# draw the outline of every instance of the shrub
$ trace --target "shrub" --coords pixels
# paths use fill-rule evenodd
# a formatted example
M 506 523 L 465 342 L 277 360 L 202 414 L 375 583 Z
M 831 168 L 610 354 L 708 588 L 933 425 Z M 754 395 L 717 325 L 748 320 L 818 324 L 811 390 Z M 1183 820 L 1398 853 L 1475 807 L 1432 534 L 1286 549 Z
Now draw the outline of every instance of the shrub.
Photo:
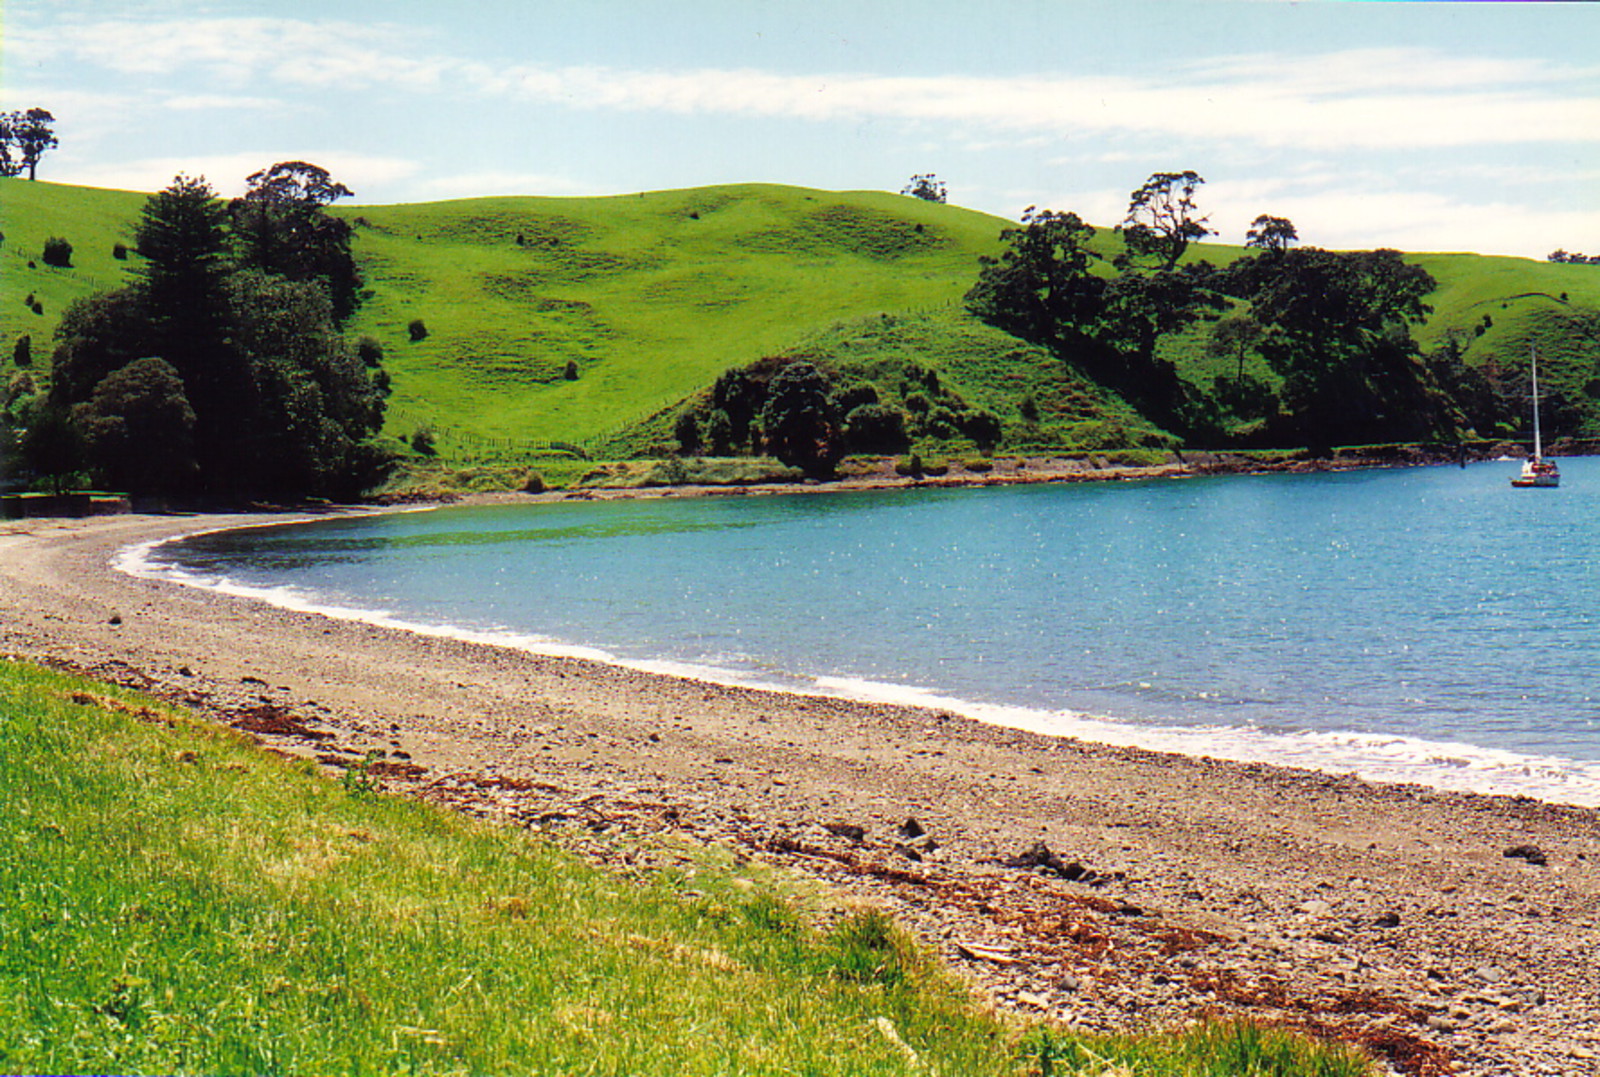
M 840 414 L 847 415 L 860 406 L 878 404 L 880 398 L 876 387 L 871 382 L 859 381 L 845 386 L 835 392 L 833 398 L 834 405 Z
M 542 474 L 536 470 L 529 470 L 524 475 L 521 485 L 522 492 L 532 494 L 543 493 L 547 488 Z
M 919 454 L 911 453 L 896 464 L 896 473 L 903 476 L 920 477 L 923 473 L 923 464 Z
M 115 260 L 126 260 L 128 255 L 129 250 L 125 243 L 119 242 L 114 243 L 112 250 L 112 255 Z
M 982 450 L 986 451 L 993 448 L 1001 439 L 1004 430 L 1001 421 L 993 412 L 981 409 L 965 413 L 958 418 L 962 432 Z
M 721 409 L 715 409 L 708 415 L 704 436 L 712 455 L 725 456 L 731 454 L 734 434 L 732 422 L 727 412 Z
M 408 332 L 410 341 L 414 343 L 427 338 L 429 334 L 424 322 L 420 317 L 412 320 L 408 325 Z
M 844 437 L 847 445 L 852 451 L 890 453 L 902 452 L 908 445 L 910 440 L 905 427 L 905 414 L 900 408 L 876 403 L 865 403 L 854 408 L 845 416 Z
M 363 335 L 358 340 L 356 346 L 357 354 L 365 366 L 371 368 L 376 368 L 380 366 L 384 357 L 384 352 L 381 342 L 376 338 L 370 335 Z
M 699 423 L 693 411 L 687 409 L 680 413 L 674 425 L 674 436 L 682 453 L 691 454 L 699 450 L 702 443 Z
M 931 409 L 924 418 L 922 430 L 928 436 L 940 439 L 946 439 L 955 436 L 959 431 L 958 418 L 952 410 L 942 405 Z
M 26 367 L 32 364 L 31 343 L 31 335 L 23 334 L 17 338 L 13 349 L 12 358 L 13 363 L 19 367 Z
M 578 380 L 579 376 L 579 367 L 575 359 L 569 359 L 565 366 L 563 374 L 565 380 L 572 381 Z
M 1019 402 L 1018 409 L 1020 416 L 1026 422 L 1032 424 L 1039 422 L 1040 413 L 1036 399 L 1031 395 L 1027 395 Z
M 41 258 L 48 265 L 64 268 L 71 268 L 72 245 L 63 237 L 48 237 L 44 243 Z
M 911 392 L 905 396 L 905 406 L 908 411 L 920 415 L 927 413 L 932 405 L 927 396 L 920 392 Z
M 413 434 L 410 440 L 410 445 L 413 451 L 421 455 L 431 457 L 437 455 L 436 442 L 436 435 L 430 427 L 419 427 Z

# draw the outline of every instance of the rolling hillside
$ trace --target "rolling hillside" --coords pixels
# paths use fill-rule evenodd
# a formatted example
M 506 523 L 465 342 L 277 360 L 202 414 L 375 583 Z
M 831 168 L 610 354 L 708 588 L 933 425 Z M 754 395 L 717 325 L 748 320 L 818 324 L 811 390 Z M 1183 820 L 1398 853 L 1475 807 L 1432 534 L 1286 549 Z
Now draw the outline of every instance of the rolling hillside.
M 388 430 L 400 436 L 431 425 L 447 451 L 494 439 L 510 448 L 550 440 L 642 447 L 645 441 L 619 432 L 661 429 L 659 417 L 727 369 L 773 354 L 801 352 L 859 364 L 912 358 L 943 373 L 952 389 L 1010 423 L 1027 395 L 1041 403 L 1041 445 L 1075 436 L 1085 420 L 1138 434 L 1139 418 L 1099 387 L 1072 378 L 1035 350 L 970 320 L 959 307 L 981 255 L 997 252 L 1002 218 L 882 192 L 829 192 L 770 185 L 732 185 L 598 198 L 503 197 L 413 205 L 334 207 L 353 224 L 368 293 L 350 328 L 381 340 L 394 384 Z M 15 339 L 32 336 L 35 373 L 47 368 L 54 326 L 72 298 L 125 283 L 139 256 L 112 257 L 115 243 L 129 244 L 144 194 L 0 179 L 0 358 L 8 382 Z M 1553 386 L 1590 402 L 1600 393 L 1600 345 L 1564 316 L 1574 307 L 1600 308 L 1600 268 L 1466 254 L 1413 255 L 1441 284 L 1430 300 L 1436 314 L 1418 334 L 1425 348 L 1455 336 L 1470 362 L 1525 363 L 1529 339 L 1540 338 Z M 1190 338 L 1168 351 L 1186 377 L 1205 380 L 1229 366 Z M 72 269 L 47 267 L 39 255 L 49 236 L 64 236 L 74 247 Z M 1196 253 L 1219 263 L 1239 255 L 1239 248 L 1208 244 Z M 428 333 L 414 342 L 407 327 L 417 319 Z

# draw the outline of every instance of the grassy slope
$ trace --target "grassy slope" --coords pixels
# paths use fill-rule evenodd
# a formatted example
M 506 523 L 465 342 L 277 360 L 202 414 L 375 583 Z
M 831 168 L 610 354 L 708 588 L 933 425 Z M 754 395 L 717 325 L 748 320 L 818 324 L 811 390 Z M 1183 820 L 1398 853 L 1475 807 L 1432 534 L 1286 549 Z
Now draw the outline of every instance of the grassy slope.
M 397 411 L 444 424 L 461 423 L 493 437 L 585 440 L 660 409 L 706 384 L 723 370 L 781 350 L 818 327 L 881 312 L 922 309 L 957 302 L 980 252 L 992 249 L 1002 221 L 969 211 L 876 192 L 832 193 L 766 185 L 744 185 L 589 199 L 500 198 L 411 206 L 351 208 L 346 215 L 364 220 L 356 245 L 375 295 L 358 315 L 356 328 L 382 339 L 395 378 Z M 430 335 L 420 343 L 407 343 L 406 324 L 420 316 Z M 578 365 L 576 382 L 561 376 L 569 359 Z
M 527 442 L 554 440 L 598 442 L 706 386 L 723 369 L 768 355 L 808 348 L 821 356 L 865 361 L 914 353 L 945 372 L 964 397 L 1001 415 L 1012 428 L 1019 398 L 1031 392 L 1041 404 L 1040 445 L 1067 426 L 1087 419 L 1138 428 L 1118 400 L 1044 367 L 1015 341 L 976 325 L 958 310 L 981 254 L 995 252 L 1005 220 L 878 191 L 839 193 L 769 185 L 735 185 L 601 198 L 494 198 L 412 205 L 335 208 L 358 225 L 356 245 L 372 293 L 351 328 L 382 340 L 395 386 L 389 429 L 401 435 L 431 423 L 447 452 L 471 445 L 454 433 Z M 0 181 L 0 370 L 8 378 L 11 343 L 21 332 L 32 334 L 36 366 L 47 357 L 55 321 L 71 298 L 121 283 L 137 260 L 113 261 L 112 243 L 129 240 L 144 195 L 11 180 Z M 1525 363 L 1530 337 L 1541 338 L 1552 385 L 1576 395 L 1595 377 L 1600 344 L 1577 337 L 1558 317 L 1563 292 L 1575 304 L 1600 308 L 1600 268 L 1465 254 L 1413 255 L 1439 282 L 1433 319 L 1418 334 L 1426 348 L 1458 332 L 1471 362 Z M 1233 369 L 1230 360 L 1207 358 L 1198 334 L 1167 350 L 1185 375 L 1200 382 Z M 74 269 L 26 268 L 49 235 L 63 235 L 75 245 Z M 1238 247 L 1205 244 L 1194 253 L 1221 263 L 1241 254 Z M 405 327 L 414 317 L 424 320 L 430 336 L 411 344 Z M 884 335 L 872 319 L 894 312 L 901 331 Z M 30 292 L 44 303 L 42 317 L 22 305 Z M 1487 313 L 1494 323 L 1480 336 L 1471 331 Z M 562 377 L 569 359 L 579 368 L 576 382 Z M 647 425 L 627 445 L 660 432 Z M 1095 242 L 1108 249 L 1114 239 L 1104 230 Z
M 1023 1036 L 980 1010 L 877 914 L 854 914 L 824 933 L 811 925 L 795 882 L 709 848 L 671 847 L 681 867 L 651 875 L 600 872 L 525 831 L 493 828 L 410 801 L 370 795 L 355 782 L 337 783 L 188 716 L 121 691 L 0 661 L 0 1068 L 7 1072 L 271 1073 L 950 1074 L 1069 1073 L 1055 1062 L 1129 1063 L 1128 1077 L 1253 1073 L 1356 1077 L 1367 1071 L 1350 1057 L 1247 1028 L 1201 1030 L 1185 1037 L 1087 1041 L 1043 1028 Z
M 55 327 L 62 312 L 73 299 L 121 286 L 129 280 L 128 271 L 138 260 L 136 254 L 121 262 L 112 256 L 113 245 L 120 241 L 132 247 L 134 225 L 146 195 L 132 192 L 73 187 L 0 177 L 0 231 L 5 235 L 0 247 L 0 360 L 8 365 L 16 336 L 30 334 L 36 366 L 47 362 Z M 66 238 L 73 246 L 72 269 L 49 267 L 39 259 L 45 239 L 56 236 Z M 34 314 L 23 302 L 32 293 L 43 305 L 43 315 Z

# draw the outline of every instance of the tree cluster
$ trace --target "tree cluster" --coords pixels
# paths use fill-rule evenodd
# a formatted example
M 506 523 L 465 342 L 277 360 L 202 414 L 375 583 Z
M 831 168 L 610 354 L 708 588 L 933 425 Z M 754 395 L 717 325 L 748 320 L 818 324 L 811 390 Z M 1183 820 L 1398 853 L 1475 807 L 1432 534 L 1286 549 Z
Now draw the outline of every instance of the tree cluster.
M 943 204 L 947 202 L 948 194 L 946 185 L 933 174 L 913 175 L 900 194 L 928 201 Z
M 58 435 L 63 428 L 78 440 L 79 461 L 97 482 L 133 492 L 229 500 L 354 495 L 384 460 L 371 438 L 381 426 L 388 381 L 381 368 L 346 341 L 340 329 L 359 292 L 346 226 L 323 215 L 321 196 L 291 187 L 263 191 L 276 169 L 251 177 L 251 193 L 230 205 L 218 199 L 205 180 L 180 177 L 145 203 L 136 230 L 136 248 L 144 258 L 136 284 L 78 301 L 66 310 L 58 329 L 50 390 L 27 425 L 35 469 L 59 472 L 72 462 Z M 300 161 L 283 167 L 312 182 L 327 174 Z
M 1220 268 L 1188 256 L 1194 243 L 1210 233 L 1195 197 L 1203 178 L 1188 171 L 1157 173 L 1130 195 L 1128 215 L 1116 232 L 1122 247 L 1108 258 L 1094 228 L 1072 213 L 1028 208 L 1019 226 L 1002 231 L 1002 255 L 984 260 L 965 305 L 982 320 L 1050 349 L 1115 390 L 1155 422 L 1186 438 L 1217 438 L 1244 419 L 1264 424 L 1272 437 L 1323 445 L 1332 439 L 1394 439 L 1430 436 L 1452 429 L 1459 418 L 1410 337 L 1410 328 L 1429 312 L 1423 300 L 1436 283 L 1394 251 L 1336 252 L 1293 246 L 1300 239 L 1291 221 L 1266 214 L 1254 219 L 1246 241 L 1256 254 Z M 1204 322 L 1214 323 L 1208 346 L 1214 356 L 1236 360 L 1235 374 L 1206 388 L 1186 382 L 1160 353 L 1161 342 Z M 1246 357 L 1259 357 L 1279 377 L 1281 390 L 1246 374 Z
M 673 432 L 681 452 L 721 456 L 765 452 L 810 474 L 827 475 L 844 455 L 855 453 L 881 455 L 903 452 L 917 436 L 943 440 L 965 436 L 984 450 L 998 444 L 1003 431 L 999 418 L 989 411 L 972 408 L 940 382 L 938 372 L 907 361 L 901 368 L 898 384 L 884 389 L 865 377 L 803 360 L 778 357 L 723 372 L 706 398 L 679 414 Z
M 1547 255 L 1547 261 L 1554 263 L 1567 264 L 1577 264 L 1600 265 L 1600 255 L 1587 256 L 1579 252 L 1567 252 L 1561 248 Z
M 0 114 L 0 176 L 13 177 L 26 171 L 30 180 L 35 180 L 37 166 L 43 154 L 59 144 L 53 130 L 55 119 L 49 111 L 41 108 L 31 108 Z

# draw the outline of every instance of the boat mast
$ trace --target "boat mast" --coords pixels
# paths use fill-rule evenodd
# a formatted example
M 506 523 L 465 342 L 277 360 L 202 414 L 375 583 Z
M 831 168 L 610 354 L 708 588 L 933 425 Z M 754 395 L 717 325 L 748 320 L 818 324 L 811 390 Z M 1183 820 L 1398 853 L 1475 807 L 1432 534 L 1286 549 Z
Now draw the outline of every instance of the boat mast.
M 1539 406 L 1539 392 L 1537 378 L 1537 353 L 1536 346 L 1531 348 L 1531 373 L 1533 413 L 1534 451 L 1534 460 L 1542 460 L 1542 445 L 1540 429 Z

